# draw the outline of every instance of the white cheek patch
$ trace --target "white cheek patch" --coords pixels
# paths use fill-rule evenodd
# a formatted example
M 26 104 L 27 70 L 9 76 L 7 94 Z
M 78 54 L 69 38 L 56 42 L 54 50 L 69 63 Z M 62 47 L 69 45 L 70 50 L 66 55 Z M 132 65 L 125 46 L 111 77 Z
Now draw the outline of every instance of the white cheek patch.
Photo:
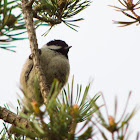
M 52 46 L 47 46 L 48 49 L 55 50 L 61 49 L 63 47 L 59 46 L 51 45 Z

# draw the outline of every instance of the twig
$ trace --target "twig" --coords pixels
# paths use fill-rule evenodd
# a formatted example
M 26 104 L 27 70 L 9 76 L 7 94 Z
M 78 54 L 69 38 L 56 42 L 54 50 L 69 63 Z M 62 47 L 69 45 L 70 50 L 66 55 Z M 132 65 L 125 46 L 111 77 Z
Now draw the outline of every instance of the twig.
M 49 91 L 46 85 L 46 79 L 44 75 L 43 71 L 40 64 L 39 55 L 38 46 L 36 36 L 33 20 L 33 11 L 31 6 L 28 5 L 31 4 L 31 0 L 29 3 L 28 0 L 22 0 L 22 5 L 23 13 L 26 25 L 27 30 L 30 43 L 31 52 L 32 52 L 34 66 L 35 68 L 35 72 L 38 76 L 38 79 L 40 87 L 41 93 L 45 104 L 46 102 L 47 104 L 47 98 L 46 98 L 48 95 Z
M 17 115 L 17 114 L 14 113 L 5 108 L 1 107 L 0 108 L 0 119 L 1 119 L 6 122 L 18 127 L 22 127 L 21 126 L 30 129 L 28 130 L 32 130 L 32 128 L 28 120 L 27 119 Z
M 26 5 L 26 7 L 32 7 L 33 4 L 35 0 L 30 0 Z

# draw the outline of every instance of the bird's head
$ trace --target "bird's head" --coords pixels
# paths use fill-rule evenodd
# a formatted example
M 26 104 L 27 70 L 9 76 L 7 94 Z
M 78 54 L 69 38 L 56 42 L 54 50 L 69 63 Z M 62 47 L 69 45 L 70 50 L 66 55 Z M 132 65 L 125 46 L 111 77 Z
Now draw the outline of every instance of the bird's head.
M 51 41 L 46 44 L 48 49 L 52 50 L 56 52 L 60 53 L 68 58 L 68 54 L 69 50 L 72 46 L 68 46 L 68 45 L 65 41 L 59 40 L 53 40 Z

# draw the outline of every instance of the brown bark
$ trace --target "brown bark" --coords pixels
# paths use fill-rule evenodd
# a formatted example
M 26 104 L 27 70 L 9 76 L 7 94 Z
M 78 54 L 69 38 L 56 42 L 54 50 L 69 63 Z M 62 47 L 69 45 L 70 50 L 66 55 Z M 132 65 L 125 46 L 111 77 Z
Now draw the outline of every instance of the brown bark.
M 22 0 L 22 5 L 23 13 L 25 21 L 26 26 L 28 33 L 29 40 L 30 44 L 31 52 L 33 57 L 33 61 L 36 73 L 38 75 L 38 79 L 39 83 L 42 96 L 44 100 L 44 103 L 47 103 L 47 97 L 49 92 L 47 87 L 46 84 L 46 79 L 44 75 L 43 71 L 40 65 L 39 56 L 38 46 L 36 36 L 33 20 L 33 14 L 32 5 L 34 1 L 34 0 L 29 1 L 27 0 Z
M 0 108 L 0 119 L 4 120 L 6 122 L 18 127 L 22 127 L 21 126 L 30 129 L 28 130 L 32 130 L 32 128 L 28 120 L 28 119 L 22 117 L 17 115 L 17 114 L 14 113 L 5 108 L 1 107 Z

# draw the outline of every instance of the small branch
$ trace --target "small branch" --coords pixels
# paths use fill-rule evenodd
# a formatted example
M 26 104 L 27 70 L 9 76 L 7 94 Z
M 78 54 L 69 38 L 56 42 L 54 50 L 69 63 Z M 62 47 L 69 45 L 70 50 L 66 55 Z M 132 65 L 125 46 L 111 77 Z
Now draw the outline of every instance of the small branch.
M 33 20 L 33 12 L 32 7 L 25 5 L 28 4 L 29 4 L 28 0 L 22 0 L 22 5 L 23 13 L 26 25 L 27 31 L 28 31 L 28 35 L 30 43 L 31 53 L 32 51 L 33 61 L 34 65 L 36 74 L 38 75 L 38 79 L 39 83 L 42 96 L 44 100 L 44 103 L 47 103 L 47 98 L 46 98 L 48 95 L 49 91 L 46 85 L 47 85 L 46 83 L 46 79 L 40 64 L 39 55 L 38 46 L 36 36 Z M 30 3 L 32 2 L 34 1 L 32 0 L 30 2 Z
M 26 5 L 26 7 L 32 7 L 33 4 L 35 0 L 30 0 Z
M 14 113 L 6 109 L 7 108 L 0 107 L 0 119 L 1 119 L 6 122 L 18 127 L 22 127 L 21 126 L 26 128 L 30 130 L 32 130 L 31 124 L 30 126 L 28 119 L 27 121 L 27 119 L 17 115 Z
M 112 140 L 114 140 L 114 133 L 112 133 Z
M 77 124 L 74 118 L 71 123 L 70 130 L 69 135 L 70 133 L 70 139 L 73 140 L 74 140 L 74 135 Z

